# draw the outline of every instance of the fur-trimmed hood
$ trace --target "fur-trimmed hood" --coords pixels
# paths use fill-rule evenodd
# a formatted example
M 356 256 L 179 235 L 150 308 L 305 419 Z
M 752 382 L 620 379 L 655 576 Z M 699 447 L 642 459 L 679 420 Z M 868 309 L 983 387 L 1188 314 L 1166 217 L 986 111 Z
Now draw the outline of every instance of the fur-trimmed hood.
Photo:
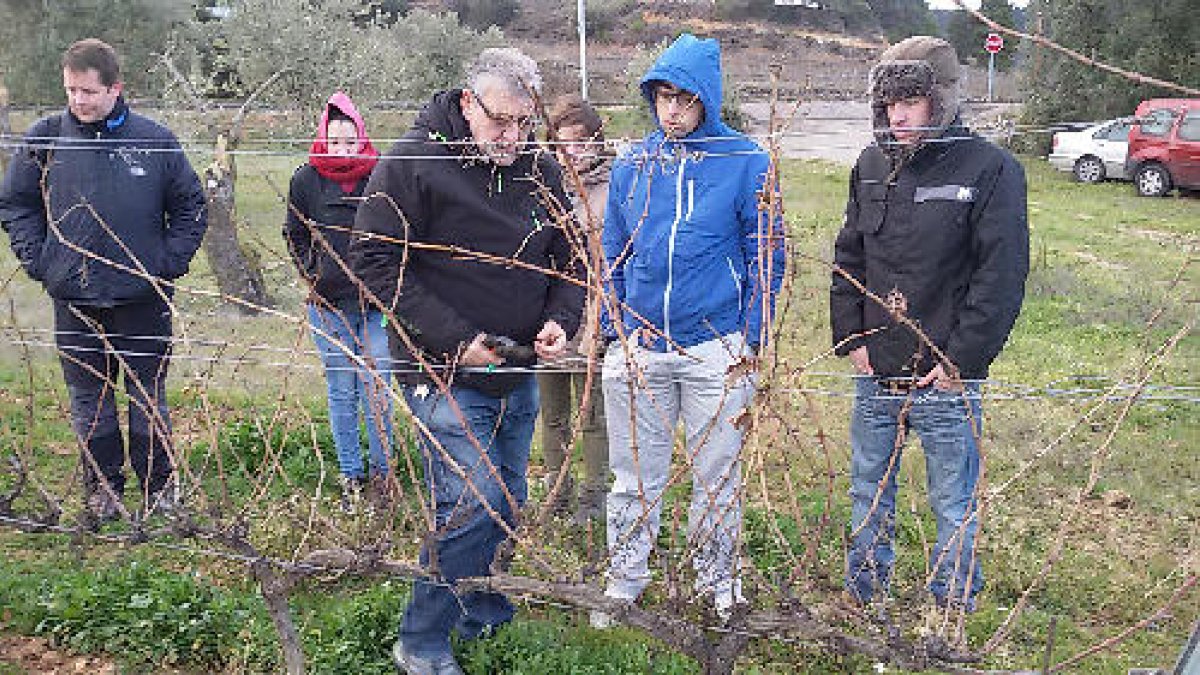
M 926 133 L 926 137 L 938 137 L 957 119 L 961 105 L 959 61 L 952 45 L 939 38 L 924 36 L 912 36 L 890 47 L 882 54 L 878 63 L 870 69 L 868 80 L 868 92 L 873 114 L 873 124 L 878 142 L 885 147 L 894 143 L 894 139 L 888 129 L 887 106 L 889 102 L 916 96 L 929 96 L 932 106 L 931 124 L 934 128 Z

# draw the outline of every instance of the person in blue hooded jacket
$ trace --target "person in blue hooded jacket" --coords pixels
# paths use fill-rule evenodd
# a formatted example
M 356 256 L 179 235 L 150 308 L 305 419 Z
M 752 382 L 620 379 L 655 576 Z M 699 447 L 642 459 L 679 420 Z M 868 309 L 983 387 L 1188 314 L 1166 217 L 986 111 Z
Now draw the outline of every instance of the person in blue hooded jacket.
M 742 597 L 737 567 L 741 520 L 740 454 L 743 434 L 732 422 L 751 400 L 753 385 L 749 376 L 730 377 L 733 366 L 753 359 L 766 340 L 774 297 L 784 270 L 783 227 L 763 210 L 770 163 L 766 151 L 721 120 L 722 82 L 718 42 L 683 34 L 661 54 L 639 84 L 659 127 L 626 152 L 614 164 L 602 240 L 611 283 L 605 310 L 605 336 L 609 343 L 603 369 L 603 385 L 614 483 L 607 499 L 607 533 L 610 558 L 606 594 L 611 598 L 633 602 L 650 582 L 648 558 L 660 524 L 662 495 L 669 483 L 676 425 L 682 421 L 687 435 L 681 458 L 694 479 L 688 526 L 698 594 L 710 598 L 718 615 L 726 620 Z M 611 619 L 598 611 L 591 618 L 601 628 Z

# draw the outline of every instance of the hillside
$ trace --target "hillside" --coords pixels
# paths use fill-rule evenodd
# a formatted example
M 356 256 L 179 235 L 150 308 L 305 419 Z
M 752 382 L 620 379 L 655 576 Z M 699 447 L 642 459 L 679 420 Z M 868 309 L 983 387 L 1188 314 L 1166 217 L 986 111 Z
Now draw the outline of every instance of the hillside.
M 630 78 L 625 70 L 640 52 L 686 31 L 721 40 L 729 80 L 742 94 L 759 95 L 769 90 L 770 64 L 780 65 L 783 89 L 789 97 L 823 98 L 846 98 L 860 95 L 868 63 L 886 44 L 876 21 L 868 19 L 862 29 L 848 29 L 849 22 L 836 12 L 798 7 L 776 8 L 785 14 L 742 16 L 723 8 L 736 3 L 693 2 L 677 0 L 588 0 L 589 31 L 588 61 L 591 98 L 601 102 L 616 102 L 624 96 Z M 507 36 L 542 63 L 551 90 L 573 88 L 578 80 L 578 45 L 575 3 L 561 0 L 518 0 L 515 18 L 503 28 Z M 448 9 L 454 4 L 445 0 L 416 3 L 431 9 Z

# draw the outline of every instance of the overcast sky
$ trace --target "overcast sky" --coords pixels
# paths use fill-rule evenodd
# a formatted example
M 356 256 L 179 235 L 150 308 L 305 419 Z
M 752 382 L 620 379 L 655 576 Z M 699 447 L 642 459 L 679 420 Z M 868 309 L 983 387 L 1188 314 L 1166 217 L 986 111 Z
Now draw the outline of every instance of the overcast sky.
M 954 9 L 958 7 L 953 0 L 927 0 L 927 5 L 933 9 Z M 966 5 L 975 9 L 978 9 L 980 5 L 980 0 L 965 0 Z M 1010 0 L 1010 4 L 1020 7 L 1023 7 L 1027 5 L 1028 0 Z

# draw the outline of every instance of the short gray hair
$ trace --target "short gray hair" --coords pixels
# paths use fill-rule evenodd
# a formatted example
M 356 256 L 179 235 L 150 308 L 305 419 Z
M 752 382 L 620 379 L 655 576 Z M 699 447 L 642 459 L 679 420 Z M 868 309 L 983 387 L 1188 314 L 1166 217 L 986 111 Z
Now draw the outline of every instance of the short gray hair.
M 542 88 L 542 79 L 536 62 L 517 48 L 486 48 L 468 66 L 466 72 L 466 86 L 474 91 L 483 88 L 489 80 L 499 81 L 506 89 L 508 93 L 528 98 L 535 94 L 540 96 Z

